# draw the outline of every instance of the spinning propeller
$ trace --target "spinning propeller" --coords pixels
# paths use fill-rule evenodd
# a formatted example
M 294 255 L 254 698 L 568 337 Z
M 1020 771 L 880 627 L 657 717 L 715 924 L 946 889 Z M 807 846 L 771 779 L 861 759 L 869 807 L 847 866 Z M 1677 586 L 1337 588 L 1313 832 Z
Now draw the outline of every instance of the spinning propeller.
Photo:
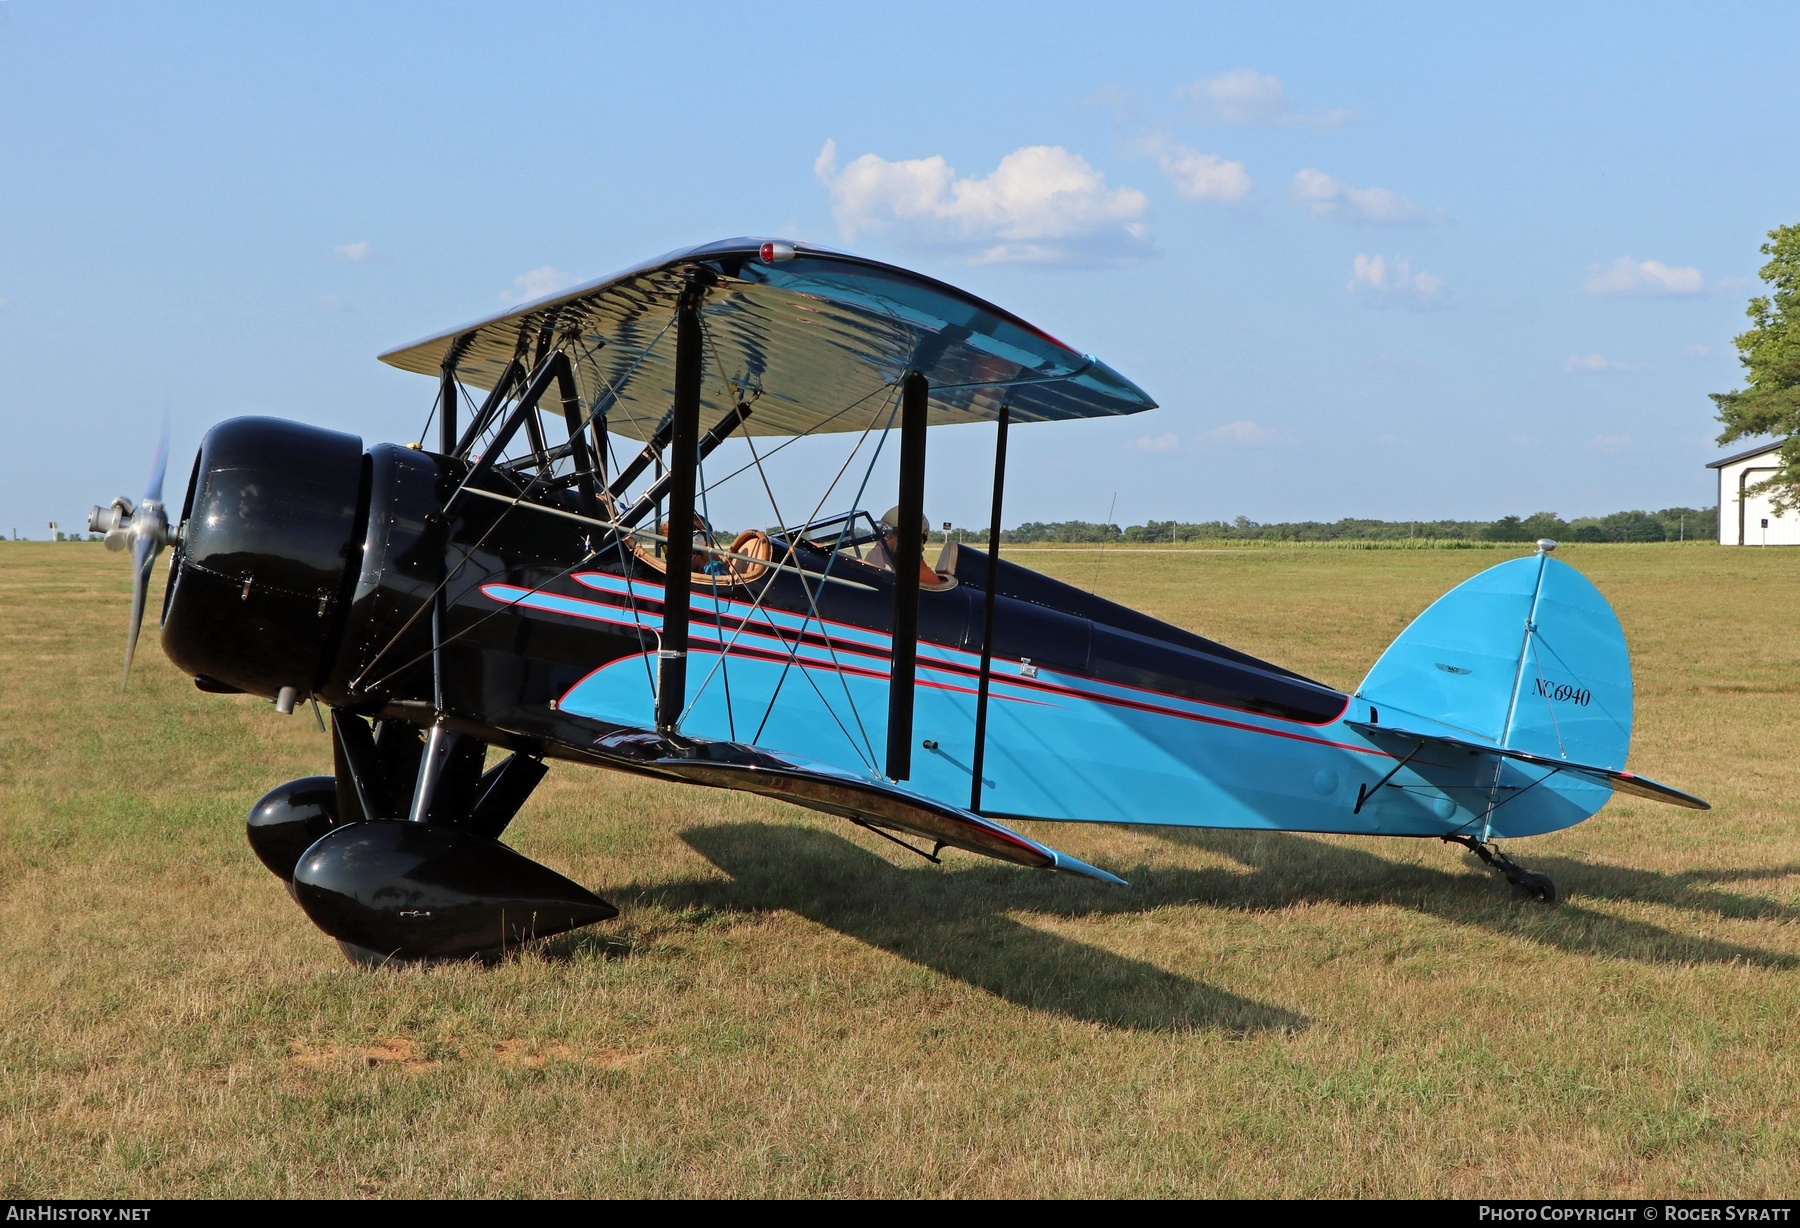
M 126 687 L 138 639 L 151 574 L 156 556 L 165 546 L 173 544 L 177 534 L 170 528 L 162 500 L 162 489 L 166 468 L 168 429 L 166 422 L 153 461 L 151 474 L 144 496 L 135 507 L 124 496 L 116 497 L 106 509 L 95 505 L 91 510 L 88 523 L 89 531 L 104 534 L 104 543 L 110 551 L 131 551 L 134 565 L 132 603 L 121 684 L 122 692 Z

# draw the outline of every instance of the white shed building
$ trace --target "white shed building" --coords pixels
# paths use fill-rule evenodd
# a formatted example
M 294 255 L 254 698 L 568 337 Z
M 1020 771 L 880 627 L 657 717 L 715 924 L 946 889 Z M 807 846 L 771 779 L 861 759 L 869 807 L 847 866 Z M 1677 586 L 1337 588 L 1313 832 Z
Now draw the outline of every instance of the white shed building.
M 1778 467 L 1777 453 L 1782 444 L 1778 441 L 1708 463 L 1708 467 L 1717 471 L 1719 483 L 1719 540 L 1721 545 L 1800 545 L 1800 510 L 1778 515 L 1773 508 L 1770 494 L 1746 493 L 1749 488 L 1773 475 Z

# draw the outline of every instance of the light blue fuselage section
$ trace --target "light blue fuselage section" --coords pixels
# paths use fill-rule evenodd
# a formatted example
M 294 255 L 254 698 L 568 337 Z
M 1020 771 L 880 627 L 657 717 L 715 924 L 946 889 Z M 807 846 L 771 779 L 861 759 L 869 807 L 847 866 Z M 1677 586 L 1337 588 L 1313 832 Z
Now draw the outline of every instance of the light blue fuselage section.
M 993 817 L 1411 836 L 1522 836 L 1563 828 L 1590 816 L 1609 798 L 1611 790 L 1531 768 L 1436 748 L 1395 769 L 1404 754 L 1375 743 L 1345 723 L 1370 720 L 1370 704 L 1354 697 L 1330 723 L 1308 724 L 994 659 L 980 809 Z M 880 781 L 889 691 L 888 636 L 865 628 L 820 622 L 695 593 L 682 732 L 691 737 L 747 743 L 824 762 Z M 905 787 L 952 806 L 969 807 L 975 730 L 977 653 L 921 642 L 915 699 L 913 772 Z M 647 652 L 613 660 L 580 680 L 557 703 L 565 714 L 648 728 L 654 724 L 655 660 Z M 633 598 L 661 601 L 661 587 L 590 572 L 575 578 L 596 593 L 593 601 L 499 585 L 485 586 L 489 596 L 534 611 L 659 632 L 661 615 L 634 607 Z M 702 622 L 710 614 L 736 626 L 723 629 Z

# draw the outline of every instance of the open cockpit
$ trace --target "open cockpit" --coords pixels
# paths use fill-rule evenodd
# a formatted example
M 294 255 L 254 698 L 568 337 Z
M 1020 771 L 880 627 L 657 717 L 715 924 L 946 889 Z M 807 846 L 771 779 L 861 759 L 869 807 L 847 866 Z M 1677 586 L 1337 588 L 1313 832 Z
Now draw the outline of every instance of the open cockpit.
M 894 508 L 879 519 L 863 508 L 817 519 L 795 527 L 772 530 L 769 535 L 783 550 L 806 551 L 830 561 L 844 559 L 891 573 L 894 569 L 897 547 L 899 508 Z M 936 568 L 920 559 L 920 588 L 925 591 L 945 591 L 958 585 L 957 577 L 944 564 L 952 554 L 951 543 L 947 543 Z M 929 540 L 929 523 L 921 525 L 922 540 Z

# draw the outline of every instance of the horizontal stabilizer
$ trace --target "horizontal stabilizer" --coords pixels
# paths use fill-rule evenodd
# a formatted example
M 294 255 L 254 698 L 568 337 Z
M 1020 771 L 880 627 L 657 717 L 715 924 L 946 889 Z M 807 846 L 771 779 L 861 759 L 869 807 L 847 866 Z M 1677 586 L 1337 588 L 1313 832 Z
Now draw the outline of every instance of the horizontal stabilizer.
M 1415 743 L 1421 742 L 1533 765 L 1555 772 L 1565 773 L 1608 786 L 1615 791 L 1695 810 L 1710 810 L 1710 803 L 1693 795 L 1627 771 L 1579 763 L 1525 751 L 1473 741 L 1444 734 L 1410 730 L 1392 725 L 1347 721 L 1347 725 L 1379 741 Z

